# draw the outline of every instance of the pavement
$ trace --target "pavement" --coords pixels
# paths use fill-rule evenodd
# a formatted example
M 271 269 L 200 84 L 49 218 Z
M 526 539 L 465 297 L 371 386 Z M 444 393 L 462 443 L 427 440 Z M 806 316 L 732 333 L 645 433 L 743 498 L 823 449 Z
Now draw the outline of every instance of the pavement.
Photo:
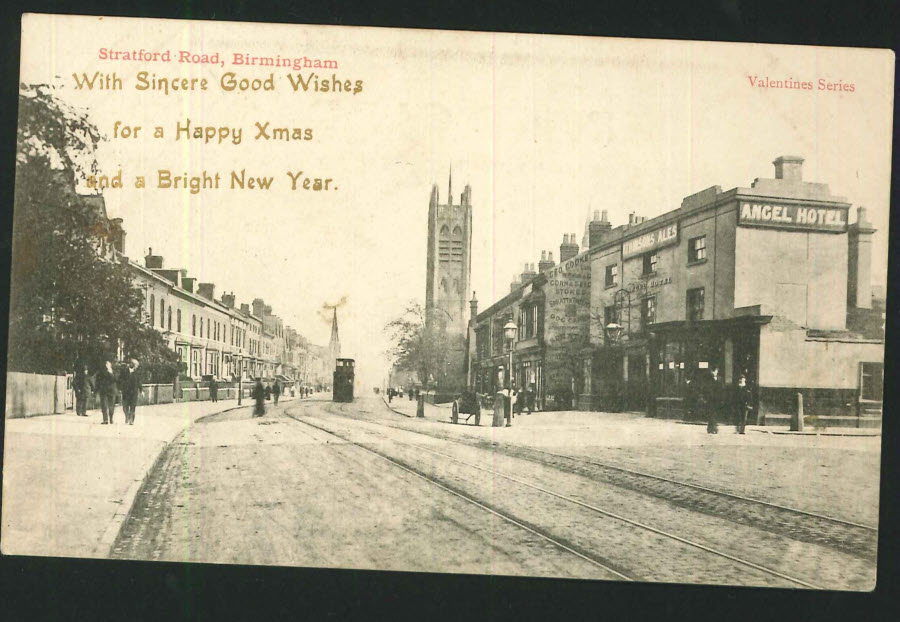
M 122 407 L 117 407 L 114 425 L 103 425 L 100 410 L 87 411 L 88 417 L 78 417 L 74 413 L 6 419 L 3 476 L 2 529 L 0 533 L 0 551 L 6 555 L 46 555 L 72 557 L 107 557 L 142 485 L 166 446 L 184 432 L 190 437 L 192 424 L 204 416 L 237 408 L 237 400 L 187 402 L 137 407 L 134 425 L 125 425 Z M 242 408 L 250 408 L 248 400 L 244 400 Z M 281 401 L 297 399 L 286 396 Z

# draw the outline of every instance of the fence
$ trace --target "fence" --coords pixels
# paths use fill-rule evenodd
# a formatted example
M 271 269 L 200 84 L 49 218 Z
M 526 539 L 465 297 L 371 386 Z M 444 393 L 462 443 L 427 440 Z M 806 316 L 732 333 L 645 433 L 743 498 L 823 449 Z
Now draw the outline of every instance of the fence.
M 67 376 L 44 375 L 19 372 L 7 372 L 6 390 L 6 418 L 25 417 L 38 414 L 52 414 L 65 412 L 67 404 Z

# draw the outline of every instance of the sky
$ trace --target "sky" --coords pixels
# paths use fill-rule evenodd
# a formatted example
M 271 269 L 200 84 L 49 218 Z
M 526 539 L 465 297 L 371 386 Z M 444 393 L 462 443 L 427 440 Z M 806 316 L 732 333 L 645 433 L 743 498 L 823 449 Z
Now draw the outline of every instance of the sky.
M 580 243 L 587 214 L 606 209 L 614 226 L 627 222 L 629 212 L 650 218 L 679 207 L 683 197 L 714 185 L 748 187 L 756 177 L 774 177 L 773 159 L 781 155 L 802 155 L 804 180 L 824 183 L 854 206 L 864 205 L 875 228 L 872 282 L 883 283 L 886 275 L 894 55 L 876 50 L 552 36 L 31 15 L 24 20 L 21 82 L 53 84 L 58 97 L 85 113 L 106 137 L 96 154 L 103 173 L 122 170 L 124 187 L 103 191 L 109 216 L 124 218 L 127 256 L 140 261 L 150 246 L 171 267 L 178 267 L 247 303 L 261 296 L 284 320 L 314 342 L 327 344 L 331 317 L 322 306 L 344 301 L 338 310 L 343 355 L 356 358 L 359 375 L 378 384 L 388 367 L 383 355 L 389 344 L 383 327 L 412 301 L 424 303 L 427 209 L 432 184 L 438 184 L 442 204 L 446 201 L 448 174 L 452 166 L 454 202 L 468 183 L 473 201 L 472 285 L 482 309 L 507 293 L 511 278 L 547 250 L 557 253 L 564 234 L 573 232 Z M 218 53 L 221 64 L 102 60 L 100 49 Z M 235 66 L 233 54 L 337 60 L 337 70 Z M 156 187 L 159 169 L 190 175 L 220 172 L 222 188 L 197 193 Z M 288 77 L 312 73 L 363 84 L 360 93 L 294 92 Z M 209 89 L 168 93 L 135 90 L 139 70 L 167 78 L 207 78 Z M 175 139 L 175 127 L 188 119 L 194 125 L 242 129 L 242 143 Z M 254 140 L 256 123 L 313 130 L 312 141 Z M 273 78 L 273 91 L 225 92 L 220 77 L 231 70 L 239 78 Z M 123 79 L 123 90 L 77 89 L 72 74 L 115 73 Z M 226 189 L 231 170 L 253 176 L 273 176 L 270 190 Z M 333 181 L 329 192 L 292 190 L 288 170 Z M 812 82 L 813 90 L 753 87 L 750 78 Z M 114 122 L 142 128 L 135 139 L 114 136 Z M 819 82 L 854 86 L 852 91 L 818 89 Z M 134 188 L 134 177 L 146 175 L 147 188 Z M 164 129 L 164 138 L 152 137 L 157 125 Z

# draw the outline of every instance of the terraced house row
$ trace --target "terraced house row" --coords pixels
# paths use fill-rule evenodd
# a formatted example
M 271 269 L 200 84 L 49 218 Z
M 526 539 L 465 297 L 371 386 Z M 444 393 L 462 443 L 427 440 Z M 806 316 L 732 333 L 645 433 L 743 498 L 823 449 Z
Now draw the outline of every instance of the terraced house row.
M 294 329 L 286 325 L 261 298 L 238 305 L 234 293 L 223 292 L 217 299 L 215 284 L 188 277 L 188 270 L 165 268 L 163 256 L 154 255 L 151 248 L 141 264 L 128 261 L 145 296 L 144 320 L 163 334 L 172 349 L 177 352 L 189 377 L 195 381 L 210 376 L 224 380 L 248 380 L 260 377 L 271 380 L 317 384 L 327 380 L 327 354 L 324 349 L 311 344 Z
M 642 411 L 661 416 L 684 417 L 688 408 L 689 382 L 707 369 L 718 368 L 729 386 L 742 374 L 751 386 L 758 423 L 779 423 L 795 412 L 801 394 L 809 414 L 857 425 L 880 425 L 884 342 L 884 296 L 874 295 L 871 283 L 871 242 L 874 231 L 863 207 L 857 207 L 851 224 L 851 204 L 831 192 L 827 184 L 802 181 L 802 157 L 784 156 L 774 160 L 775 178 L 758 178 L 748 187 L 724 191 L 717 185 L 682 199 L 681 206 L 649 220 L 631 213 L 629 223 L 613 228 L 605 212 L 593 214 L 579 248 L 575 234 L 564 236 L 557 265 L 551 253 L 544 252 L 536 270 L 532 263 L 512 282 L 508 294 L 477 315 L 474 299 L 470 323 L 469 384 L 485 394 L 505 386 L 511 372 L 515 388 L 532 388 L 538 407 Z M 511 319 L 517 325 L 512 372 L 503 328 Z

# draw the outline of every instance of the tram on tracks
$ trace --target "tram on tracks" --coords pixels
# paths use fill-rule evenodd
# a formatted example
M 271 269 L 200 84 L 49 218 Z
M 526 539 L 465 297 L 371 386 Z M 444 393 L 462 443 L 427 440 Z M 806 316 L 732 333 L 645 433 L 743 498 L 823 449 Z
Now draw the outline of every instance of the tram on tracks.
M 335 365 L 335 369 L 333 373 L 333 402 L 352 402 L 354 398 L 355 366 L 355 360 L 347 358 L 337 358 Z

